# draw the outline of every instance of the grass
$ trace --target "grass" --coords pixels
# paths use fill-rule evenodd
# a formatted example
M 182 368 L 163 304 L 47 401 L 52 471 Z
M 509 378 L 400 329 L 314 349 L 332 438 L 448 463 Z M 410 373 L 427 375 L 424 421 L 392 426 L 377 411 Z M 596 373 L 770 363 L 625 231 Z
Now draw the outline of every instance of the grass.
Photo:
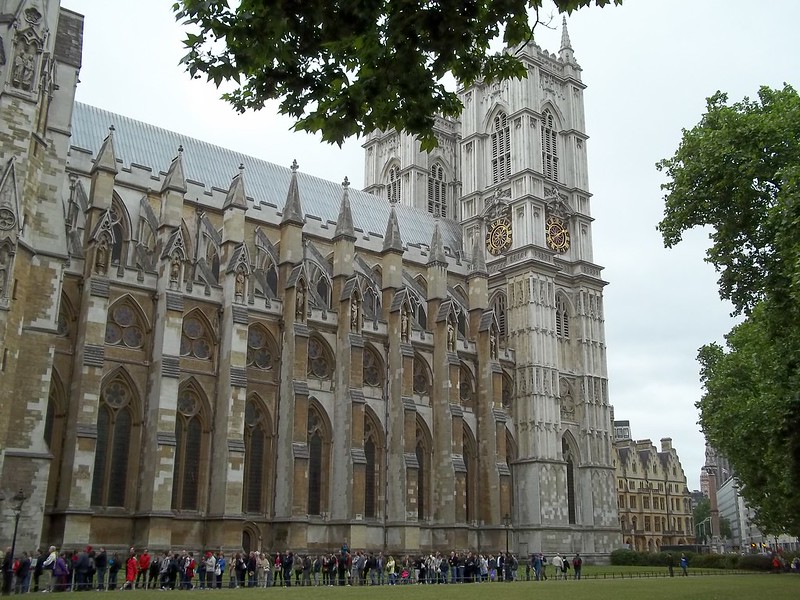
M 733 598 L 755 598 L 766 597 L 770 600 L 795 600 L 800 597 L 800 576 L 789 574 L 773 575 L 769 574 L 717 575 L 667 578 L 643 577 L 629 577 L 636 573 L 626 566 L 625 578 L 607 579 L 588 579 L 581 581 L 557 581 L 448 585 L 422 585 L 367 587 L 357 587 L 266 589 L 255 588 L 194 591 L 189 594 L 210 600 L 264 600 L 264 595 L 295 600 L 380 600 L 401 598 L 415 600 L 486 600 L 487 595 L 494 600 L 565 600 L 616 600 L 628 598 L 655 600 L 725 600 Z M 124 593 L 131 600 L 143 600 L 161 595 L 165 592 L 136 590 Z M 595 574 L 592 567 L 586 574 Z

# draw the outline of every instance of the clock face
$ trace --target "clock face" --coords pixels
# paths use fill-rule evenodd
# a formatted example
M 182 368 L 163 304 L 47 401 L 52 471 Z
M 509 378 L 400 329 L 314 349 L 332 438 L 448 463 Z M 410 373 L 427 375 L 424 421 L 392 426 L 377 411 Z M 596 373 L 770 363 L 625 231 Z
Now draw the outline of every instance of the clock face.
M 548 245 L 551 249 L 561 253 L 566 252 L 570 246 L 570 239 L 569 232 L 564 222 L 559 217 L 549 217 L 546 223 L 546 240 Z
M 486 236 L 486 246 L 488 251 L 494 255 L 498 255 L 510 248 L 512 240 L 511 222 L 508 218 L 503 217 L 493 221 L 489 227 Z

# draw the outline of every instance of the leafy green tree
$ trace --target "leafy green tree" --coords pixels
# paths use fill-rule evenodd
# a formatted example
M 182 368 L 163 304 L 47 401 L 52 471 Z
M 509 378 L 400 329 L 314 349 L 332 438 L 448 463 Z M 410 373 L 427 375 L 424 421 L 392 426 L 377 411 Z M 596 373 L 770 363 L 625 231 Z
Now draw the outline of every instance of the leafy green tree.
M 746 316 L 726 337 L 726 347 L 711 343 L 700 349 L 698 356 L 704 393 L 699 403 L 700 423 L 708 441 L 728 458 L 741 484 L 744 498 L 756 512 L 756 523 L 767 532 L 800 534 L 800 325 L 800 127 L 800 97 L 790 85 L 779 89 L 761 88 L 757 99 L 728 104 L 727 96 L 719 92 L 707 100 L 707 109 L 698 125 L 685 132 L 676 154 L 656 166 L 667 175 L 664 218 L 658 225 L 667 248 L 679 243 L 683 232 L 697 226 L 709 226 L 711 246 L 705 257 L 719 273 L 720 296 L 732 302 L 735 313 Z
M 295 129 L 322 133 L 323 140 L 340 144 L 349 136 L 394 128 L 416 134 L 426 148 L 436 147 L 433 127 L 435 115 L 457 116 L 463 108 L 456 93 L 447 89 L 442 79 L 451 74 L 461 86 L 478 81 L 525 77 L 526 70 L 514 52 L 491 52 L 490 43 L 499 37 L 509 49 L 532 40 L 543 0 L 308 0 L 288 2 L 279 0 L 242 0 L 234 4 L 224 0 L 180 0 L 172 5 L 177 19 L 191 28 L 184 42 L 188 52 L 183 61 L 192 77 L 204 75 L 218 86 L 225 82 L 235 82 L 236 88 L 223 96 L 238 111 L 263 108 L 266 100 L 280 100 L 279 111 L 296 119 Z M 568 13 L 589 5 L 621 4 L 622 0 L 553 0 L 558 11 Z
M 705 544 L 710 543 L 710 535 L 711 527 L 709 523 L 704 523 L 707 518 L 710 518 L 710 499 L 704 498 L 697 503 L 693 511 L 693 517 L 696 529 L 695 533 L 698 544 Z M 732 539 L 732 531 L 730 522 L 727 518 L 720 516 L 719 519 L 720 537 L 724 539 Z

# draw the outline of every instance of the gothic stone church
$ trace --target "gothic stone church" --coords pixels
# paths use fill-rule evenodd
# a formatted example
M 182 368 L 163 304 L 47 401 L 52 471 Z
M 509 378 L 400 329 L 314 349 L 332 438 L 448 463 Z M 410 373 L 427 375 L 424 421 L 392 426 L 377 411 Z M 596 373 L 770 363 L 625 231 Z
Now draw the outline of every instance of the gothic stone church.
M 0 285 L 0 479 L 6 500 L 0 504 L 0 540 L 10 540 L 13 525 L 11 495 L 24 490 L 19 547 L 58 546 L 322 550 L 348 546 L 393 551 L 503 549 L 508 534 L 513 551 L 609 554 L 619 539 L 612 456 L 612 411 L 608 397 L 601 268 L 593 263 L 582 75 L 565 28 L 558 56 L 531 44 L 521 51 L 528 79 L 476 86 L 460 92 L 465 108 L 460 120 L 437 120 L 439 148 L 426 155 L 411 137 L 393 131 L 367 136 L 364 192 L 263 161 L 73 101 L 81 62 L 83 17 L 43 0 L 0 0 Z

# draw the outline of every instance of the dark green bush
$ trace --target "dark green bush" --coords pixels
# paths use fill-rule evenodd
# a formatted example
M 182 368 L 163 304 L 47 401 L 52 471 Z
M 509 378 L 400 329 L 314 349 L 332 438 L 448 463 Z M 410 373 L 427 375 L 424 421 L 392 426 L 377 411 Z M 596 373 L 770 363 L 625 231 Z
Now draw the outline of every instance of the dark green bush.
M 688 560 L 689 569 L 732 569 L 755 570 L 771 570 L 771 558 L 761 555 L 751 555 L 741 556 L 737 554 L 701 554 L 686 552 Z M 666 567 L 668 562 L 668 552 L 652 553 L 640 552 L 624 549 L 612 551 L 611 560 L 611 565 L 634 566 L 643 566 Z M 681 552 L 671 552 L 675 569 L 680 569 Z
M 738 568 L 745 570 L 754 570 L 767 571 L 771 570 L 771 557 L 759 554 L 753 555 L 745 555 L 740 557 L 738 563 Z

